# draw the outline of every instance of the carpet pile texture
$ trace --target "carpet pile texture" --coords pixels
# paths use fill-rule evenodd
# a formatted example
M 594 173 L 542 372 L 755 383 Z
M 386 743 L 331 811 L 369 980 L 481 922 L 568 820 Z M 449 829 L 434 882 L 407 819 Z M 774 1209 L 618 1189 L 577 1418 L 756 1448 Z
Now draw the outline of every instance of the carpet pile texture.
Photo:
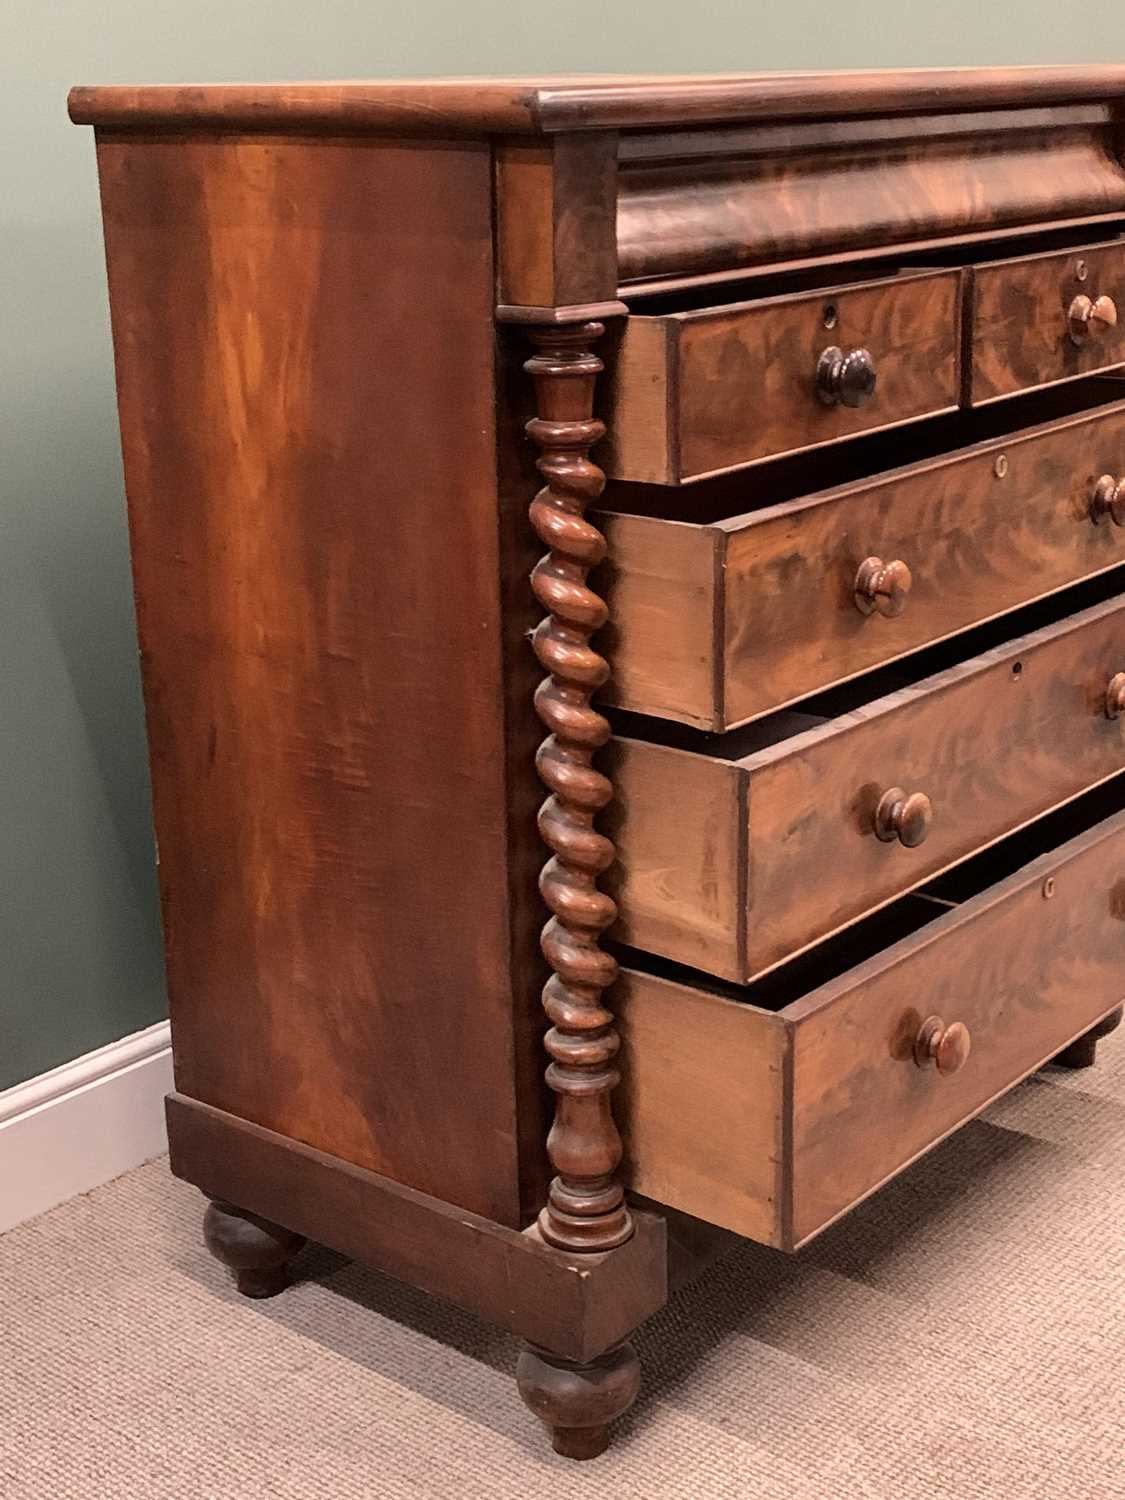
M 7 1500 L 521 1500 L 674 1500 L 1118 1500 L 1125 1495 L 1125 1030 L 1105 1041 L 1097 1068 L 1072 1075 L 1052 1068 L 1026 1082 L 795 1258 L 741 1243 L 637 1335 L 646 1388 L 605 1457 L 577 1466 L 555 1457 L 513 1390 L 514 1341 L 472 1318 L 314 1246 L 302 1253 L 296 1286 L 270 1302 L 243 1301 L 200 1244 L 202 1199 L 155 1161 L 0 1238 L 0 1494 Z

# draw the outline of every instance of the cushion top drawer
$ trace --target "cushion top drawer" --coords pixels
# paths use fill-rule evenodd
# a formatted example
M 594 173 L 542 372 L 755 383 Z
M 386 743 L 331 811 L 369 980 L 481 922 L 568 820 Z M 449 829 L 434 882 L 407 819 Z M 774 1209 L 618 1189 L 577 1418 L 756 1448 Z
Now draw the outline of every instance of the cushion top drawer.
M 1125 361 L 1125 240 L 1119 240 L 1057 252 L 1040 253 L 978 266 L 973 269 L 969 329 L 972 351 L 969 385 L 972 402 L 979 404 L 1120 365 Z
M 679 732 L 688 749 L 622 736 L 610 751 L 617 794 L 609 825 L 620 853 L 615 887 L 621 917 L 614 936 L 637 947 L 733 980 L 749 980 L 1125 767 L 1125 721 L 1116 704 L 1125 668 L 1125 597 L 1120 576 L 1108 575 L 1016 616 L 1025 626 L 1094 598 L 1100 601 L 1011 640 L 997 621 L 957 644 L 932 649 L 914 662 L 912 680 L 896 668 L 804 704 L 805 713 L 782 713 L 724 737 Z
M 673 494 L 675 520 L 652 514 L 602 513 L 597 519 L 608 539 L 610 567 L 606 588 L 612 624 L 607 646 L 614 674 L 602 697 L 622 707 L 721 732 L 1125 561 L 1125 401 L 1115 401 L 809 495 L 770 504 L 772 477 L 760 474 L 722 483 L 723 495 L 709 503 L 726 510 L 761 499 L 758 509 L 695 523 L 706 499 L 702 490 Z M 1121 499 L 1111 505 L 1097 498 L 1121 484 Z M 960 433 L 981 424 L 967 416 L 953 424 Z
M 959 871 L 960 885 L 942 882 L 942 903 L 911 896 L 854 932 L 745 991 L 709 987 L 683 970 L 665 978 L 627 967 L 613 996 L 623 1035 L 624 1078 L 615 1106 L 627 1147 L 626 1174 L 635 1191 L 773 1246 L 796 1248 L 1118 1005 L 1125 988 L 1125 792 L 1117 781 L 1049 820 L 1078 835 L 1039 857 L 1061 830 L 1040 824 Z
M 951 409 L 959 400 L 960 271 L 943 270 L 906 273 L 878 280 L 715 307 L 630 316 L 608 373 L 605 396 L 608 437 L 598 448 L 597 461 L 611 477 L 671 485 Z

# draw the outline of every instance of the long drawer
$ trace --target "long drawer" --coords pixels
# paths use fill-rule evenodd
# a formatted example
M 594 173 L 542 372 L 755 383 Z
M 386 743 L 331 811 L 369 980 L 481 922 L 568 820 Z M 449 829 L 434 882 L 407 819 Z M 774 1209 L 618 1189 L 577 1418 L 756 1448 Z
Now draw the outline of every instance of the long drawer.
M 621 917 L 614 935 L 634 946 L 740 982 L 752 978 L 1125 767 L 1125 600 L 1120 579 L 1109 575 L 1022 614 L 1025 625 L 1093 598 L 1099 601 L 1014 639 L 1005 639 L 997 621 L 959 643 L 970 649 L 1000 635 L 1002 643 L 869 700 L 866 682 L 803 705 L 810 712 L 777 714 L 732 735 L 712 738 L 681 731 L 692 749 L 620 736 L 610 752 L 617 794 L 611 826 L 620 854 L 614 873 Z M 950 651 L 948 646 L 922 654 L 913 667 L 920 672 Z
M 635 1191 L 775 1247 L 796 1248 L 1108 1013 L 1125 993 L 1125 814 L 1119 811 L 1027 865 L 1036 843 L 1019 834 L 1008 859 L 989 856 L 962 868 L 960 885 L 943 882 L 943 903 L 914 895 L 835 944 L 748 990 L 717 993 L 687 975 L 663 978 L 626 966 L 613 1001 L 623 1031 L 625 1072 L 615 1105 L 627 1146 L 626 1174 Z M 1115 801 L 1098 793 L 1088 809 L 1066 808 L 1068 828 L 1098 816 Z
M 1119 400 L 796 499 L 770 504 L 767 486 L 758 509 L 709 522 L 692 523 L 690 503 L 677 512 L 689 520 L 609 511 L 597 517 L 609 543 L 613 677 L 604 699 L 627 708 L 721 732 L 1125 560 L 1125 400 Z M 1123 386 L 1106 381 L 1107 394 Z
M 758 298 L 746 302 L 629 317 L 607 376 L 605 401 L 608 436 L 597 452 L 597 461 L 612 477 L 672 485 L 954 408 L 960 399 L 961 271 L 915 271 L 868 282 Z

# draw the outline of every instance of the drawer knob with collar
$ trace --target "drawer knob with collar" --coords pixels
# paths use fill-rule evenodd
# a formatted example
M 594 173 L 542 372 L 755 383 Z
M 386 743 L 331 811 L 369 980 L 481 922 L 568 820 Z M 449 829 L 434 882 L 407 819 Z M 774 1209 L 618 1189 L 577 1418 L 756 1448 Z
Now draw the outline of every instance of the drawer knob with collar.
M 1117 672 L 1110 680 L 1107 686 L 1105 696 L 1105 713 L 1107 718 L 1115 719 L 1125 713 L 1125 672 Z
M 1092 299 L 1085 294 L 1079 294 L 1071 302 L 1068 313 L 1069 336 L 1074 344 L 1081 346 L 1104 337 L 1117 326 L 1117 310 L 1115 302 L 1110 296 L 1103 294 Z
M 1096 525 L 1107 517 L 1116 527 L 1125 526 L 1125 480 L 1119 481 L 1112 475 L 1103 474 L 1092 485 L 1090 495 L 1090 516 Z
M 823 351 L 819 358 L 816 369 L 816 391 L 821 402 L 829 406 L 841 405 L 851 408 L 858 408 L 864 405 L 874 396 L 877 382 L 877 372 L 873 358 L 866 348 L 857 348 L 843 352 L 838 346 L 830 346 Z
M 914 1042 L 913 1053 L 915 1062 L 920 1069 L 935 1066 L 939 1074 L 947 1076 L 957 1073 L 964 1067 L 969 1058 L 971 1050 L 971 1036 L 967 1027 L 961 1022 L 954 1022 L 948 1025 L 938 1016 L 930 1016 L 923 1023 Z
M 874 819 L 874 830 L 878 838 L 885 842 L 897 841 L 907 848 L 916 847 L 924 842 L 930 831 L 933 815 L 932 803 L 925 793 L 915 792 L 908 794 L 898 787 L 894 787 L 883 793 L 877 806 Z
M 865 558 L 857 571 L 854 584 L 854 596 L 857 608 L 865 615 L 877 613 L 888 618 L 900 616 L 905 608 L 912 585 L 912 575 L 907 563 L 897 559 L 887 563 L 877 556 Z

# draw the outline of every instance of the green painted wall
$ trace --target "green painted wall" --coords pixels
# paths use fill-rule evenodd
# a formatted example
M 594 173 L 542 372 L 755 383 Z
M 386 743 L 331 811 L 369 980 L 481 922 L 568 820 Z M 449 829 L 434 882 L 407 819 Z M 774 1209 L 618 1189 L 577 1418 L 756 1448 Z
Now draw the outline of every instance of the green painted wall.
M 0 743 L 0 1089 L 161 1018 L 165 1004 L 94 164 L 92 132 L 68 125 L 63 100 L 71 83 L 307 78 L 553 71 L 696 71 L 1125 60 L 1125 7 L 1117 0 L 1038 0 L 1033 4 L 898 0 L 832 5 L 826 0 L 711 0 L 701 5 L 672 0 L 572 0 L 566 5 L 499 0 L 320 0 L 5 0 L 0 27 Z

